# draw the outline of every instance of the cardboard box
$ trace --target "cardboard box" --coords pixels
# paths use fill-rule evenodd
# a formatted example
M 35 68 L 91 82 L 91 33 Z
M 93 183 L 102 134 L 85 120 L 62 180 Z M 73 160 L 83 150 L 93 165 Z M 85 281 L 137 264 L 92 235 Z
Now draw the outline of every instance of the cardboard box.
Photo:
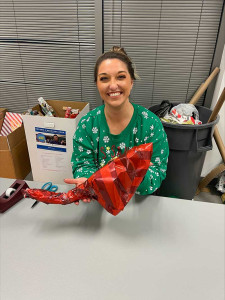
M 18 179 L 23 179 L 30 173 L 31 169 L 28 151 L 26 139 L 25 134 L 24 127 L 23 125 L 18 128 L 8 135 L 6 136 L 0 136 L 0 177 Z M 5 114 L 8 109 L 0 108 L 0 132 L 2 126 Z
M 47 103 L 53 108 L 56 113 L 57 117 L 53 117 L 36 115 L 37 116 L 29 115 L 22 115 L 25 130 L 29 153 L 33 177 L 34 181 L 45 182 L 51 181 L 52 183 L 64 184 L 64 178 L 73 178 L 71 163 L 71 157 L 73 149 L 73 136 L 79 121 L 85 114 L 89 112 L 89 103 L 85 102 L 64 101 L 58 100 L 47 100 Z M 80 111 L 79 115 L 74 119 L 65 118 L 65 111 L 62 109 L 69 106 Z M 41 111 L 39 104 L 31 109 Z M 58 141 L 54 140 L 56 135 Z

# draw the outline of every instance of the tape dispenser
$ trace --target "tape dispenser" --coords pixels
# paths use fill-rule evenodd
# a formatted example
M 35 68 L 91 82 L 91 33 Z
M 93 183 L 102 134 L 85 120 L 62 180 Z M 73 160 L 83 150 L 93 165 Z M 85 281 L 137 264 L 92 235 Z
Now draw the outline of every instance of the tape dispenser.
M 21 180 L 15 180 L 15 181 L 0 197 L 0 213 L 3 213 L 22 199 L 23 199 L 22 189 L 25 189 L 29 187 L 25 181 Z

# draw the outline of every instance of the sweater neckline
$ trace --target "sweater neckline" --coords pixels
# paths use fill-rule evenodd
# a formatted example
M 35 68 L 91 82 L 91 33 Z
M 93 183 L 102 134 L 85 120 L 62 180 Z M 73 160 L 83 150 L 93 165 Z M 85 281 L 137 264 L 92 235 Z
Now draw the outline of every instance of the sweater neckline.
M 102 121 L 104 126 L 102 127 L 106 128 L 107 134 L 110 136 L 114 139 L 120 139 L 127 135 L 130 131 L 135 122 L 137 115 L 137 106 L 132 103 L 131 103 L 134 109 L 134 111 L 131 119 L 129 123 L 125 129 L 119 134 L 118 135 L 112 134 L 110 132 L 106 119 L 104 111 L 105 105 L 103 105 L 102 116 Z

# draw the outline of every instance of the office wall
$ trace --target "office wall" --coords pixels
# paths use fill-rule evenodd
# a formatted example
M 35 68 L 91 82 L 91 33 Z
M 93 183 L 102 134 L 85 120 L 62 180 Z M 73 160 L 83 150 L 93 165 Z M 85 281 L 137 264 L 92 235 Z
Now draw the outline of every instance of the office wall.
M 198 0 L 192 1 L 182 0 L 178 1 L 170 0 L 140 1 L 126 0 L 101 1 L 95 0 L 60 1 L 47 0 L 43 1 L 33 0 L 24 5 L 24 0 L 5 0 L 0 2 L 0 10 L 4 15 L 0 23 L 0 107 L 6 107 L 13 112 L 23 112 L 37 104 L 37 99 L 41 96 L 47 99 L 85 101 L 90 102 L 91 110 L 102 103 L 98 96 L 93 79 L 93 71 L 96 57 L 101 54 L 102 48 L 108 49 L 115 45 L 123 46 L 136 64 L 137 71 L 141 79 L 136 81 L 131 94 L 131 100 L 148 108 L 165 100 L 177 103 L 189 101 L 201 83 L 209 76 L 213 59 L 224 0 Z M 204 94 L 197 104 L 204 103 Z
M 136 81 L 132 90 L 131 96 L 131 100 L 136 103 L 148 108 L 153 105 L 161 103 L 164 100 L 168 100 L 174 103 L 189 102 L 193 95 L 200 85 L 210 74 L 216 46 L 221 14 L 224 1 L 218 0 L 194 1 L 176 1 L 172 0 L 162 1 L 137 1 L 129 0 L 125 1 L 117 0 L 112 1 L 104 1 L 104 46 L 106 51 L 114 45 L 118 45 L 124 47 L 127 52 L 135 63 L 137 71 L 141 79 Z M 205 104 L 205 94 L 199 99 L 198 105 Z
M 222 162 L 222 159 L 220 153 L 214 140 L 213 138 L 213 150 L 207 152 L 205 161 L 203 166 L 202 175 L 202 176 L 206 176 L 211 170 L 217 166 Z M 225 86 L 225 45 L 224 47 L 220 65 L 220 72 L 218 76 L 212 101 L 211 109 L 213 109 L 215 106 L 223 89 Z M 219 132 L 224 144 L 225 144 L 225 104 L 224 104 L 221 109 L 219 114 L 220 116 L 220 120 L 218 124 L 218 126 Z

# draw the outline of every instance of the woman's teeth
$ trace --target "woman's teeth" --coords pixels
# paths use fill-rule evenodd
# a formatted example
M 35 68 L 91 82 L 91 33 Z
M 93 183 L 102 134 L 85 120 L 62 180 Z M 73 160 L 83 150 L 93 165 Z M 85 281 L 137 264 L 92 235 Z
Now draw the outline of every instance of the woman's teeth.
M 118 93 L 110 93 L 109 95 L 113 97 L 121 95 L 120 94 L 120 92 L 116 92 Z

